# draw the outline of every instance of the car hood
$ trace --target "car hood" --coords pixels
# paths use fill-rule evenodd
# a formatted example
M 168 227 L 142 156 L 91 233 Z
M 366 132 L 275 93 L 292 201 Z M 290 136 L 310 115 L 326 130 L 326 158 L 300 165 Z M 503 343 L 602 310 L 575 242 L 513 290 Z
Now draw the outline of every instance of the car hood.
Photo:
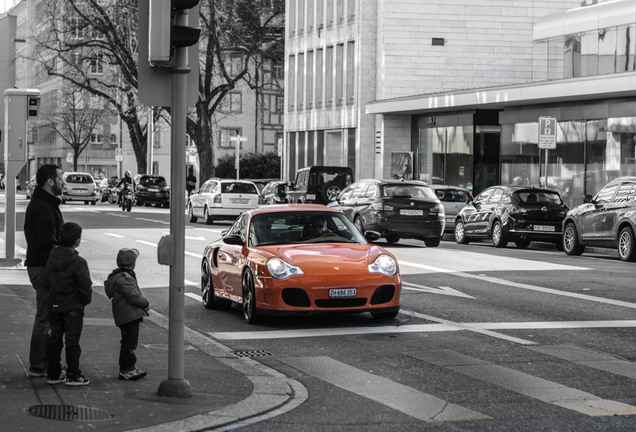
M 378 246 L 371 244 L 360 244 L 320 243 L 318 244 L 268 246 L 263 249 L 293 265 L 300 267 L 306 275 L 333 274 L 333 269 L 337 268 L 348 274 L 369 274 L 368 267 L 381 253 L 390 254 Z

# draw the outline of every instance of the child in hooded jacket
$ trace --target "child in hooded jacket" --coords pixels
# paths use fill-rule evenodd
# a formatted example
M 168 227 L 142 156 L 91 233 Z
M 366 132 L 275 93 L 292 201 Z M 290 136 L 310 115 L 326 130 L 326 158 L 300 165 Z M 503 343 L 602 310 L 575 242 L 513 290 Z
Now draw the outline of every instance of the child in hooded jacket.
M 89 384 L 89 380 L 81 374 L 80 363 L 81 348 L 79 342 L 82 331 L 85 306 L 92 302 L 92 282 L 86 260 L 79 255 L 76 249 L 81 243 L 82 228 L 77 223 L 67 222 L 61 226 L 59 234 L 59 244 L 53 247 L 42 275 L 45 286 L 48 287 L 48 313 L 51 331 L 48 349 L 48 356 L 49 362 L 47 374 L 47 384 L 56 384 L 64 382 L 69 386 L 83 386 Z M 64 346 L 67 365 L 66 376 L 61 367 L 61 353 Z
M 119 360 L 119 378 L 126 380 L 137 380 L 146 376 L 147 372 L 139 370 L 136 366 L 136 360 L 135 351 L 138 345 L 140 325 L 144 316 L 148 316 L 147 312 L 150 308 L 150 303 L 141 293 L 134 270 L 139 251 L 135 249 L 123 248 L 118 252 L 116 261 L 118 268 L 114 269 L 104 283 L 106 296 L 112 301 L 112 310 L 115 323 L 121 331 L 121 342 Z

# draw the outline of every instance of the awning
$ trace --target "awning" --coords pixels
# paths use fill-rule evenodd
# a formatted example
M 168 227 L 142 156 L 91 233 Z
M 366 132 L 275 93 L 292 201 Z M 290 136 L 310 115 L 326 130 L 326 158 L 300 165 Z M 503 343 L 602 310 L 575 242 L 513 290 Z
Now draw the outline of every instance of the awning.
M 636 23 L 636 0 L 615 0 L 573 9 L 563 12 L 549 15 L 539 20 L 533 27 L 533 40 L 538 41 L 567 35 L 582 32 L 595 31 L 609 27 L 614 27 L 628 25 L 632 25 Z

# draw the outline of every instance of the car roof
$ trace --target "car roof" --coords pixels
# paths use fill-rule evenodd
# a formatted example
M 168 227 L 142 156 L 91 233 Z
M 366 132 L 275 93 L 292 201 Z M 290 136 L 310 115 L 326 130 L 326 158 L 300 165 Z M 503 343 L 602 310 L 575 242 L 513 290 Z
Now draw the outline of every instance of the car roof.
M 430 186 L 426 182 L 419 180 L 410 180 L 388 179 L 369 179 L 360 179 L 354 183 L 365 182 L 372 182 L 377 184 L 388 185 L 411 185 L 426 186 Z
M 64 171 L 63 176 L 74 175 L 87 175 L 92 177 L 93 176 L 89 173 L 85 172 L 65 172 Z
M 544 192 L 558 193 L 558 191 L 554 189 L 536 186 L 522 185 L 493 185 L 483 190 L 494 188 L 500 188 L 507 189 L 511 191 L 516 192 L 524 190 L 531 191 L 541 192 L 546 191 Z
M 329 207 L 319 204 L 280 204 L 278 205 L 270 205 L 263 207 L 256 208 L 249 211 L 247 211 L 253 215 L 260 214 L 276 213 L 285 212 L 312 212 L 319 211 L 324 212 L 341 213 L 341 211 L 335 208 Z
M 467 191 L 469 190 L 464 187 L 452 185 L 445 185 L 437 184 L 428 185 L 431 187 L 431 188 L 436 189 L 445 189 L 458 190 Z

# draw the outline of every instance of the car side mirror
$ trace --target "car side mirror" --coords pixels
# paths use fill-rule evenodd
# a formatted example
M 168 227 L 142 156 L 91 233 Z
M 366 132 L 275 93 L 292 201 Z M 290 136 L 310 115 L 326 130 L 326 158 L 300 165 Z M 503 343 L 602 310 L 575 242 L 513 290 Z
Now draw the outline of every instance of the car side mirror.
M 585 203 L 591 203 L 593 202 L 593 198 L 592 195 L 585 195 L 583 201 Z
M 238 245 L 242 246 L 244 243 L 240 235 L 236 234 L 231 234 L 223 237 L 223 242 L 227 244 L 234 245 Z
M 366 240 L 371 242 L 379 240 L 381 238 L 381 234 L 378 232 L 369 230 L 364 232 L 364 237 L 365 235 Z

